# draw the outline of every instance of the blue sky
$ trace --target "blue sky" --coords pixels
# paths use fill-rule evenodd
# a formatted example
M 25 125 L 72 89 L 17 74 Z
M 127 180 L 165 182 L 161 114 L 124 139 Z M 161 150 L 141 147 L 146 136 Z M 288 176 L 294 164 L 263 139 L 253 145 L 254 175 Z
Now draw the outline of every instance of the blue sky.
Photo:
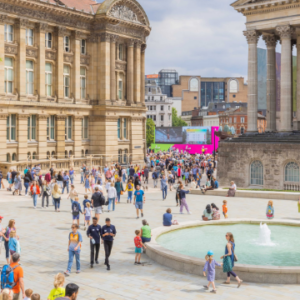
M 199 75 L 207 77 L 228 77 L 232 76 L 241 77 L 247 77 L 247 53 L 248 49 L 246 40 L 242 33 L 245 28 L 245 17 L 241 14 L 235 11 L 230 5 L 235 0 L 138 0 L 146 12 L 151 23 L 152 31 L 147 41 L 146 60 L 146 74 L 156 73 L 163 69 L 169 68 L 177 70 L 180 75 Z M 266 48 L 260 39 L 259 46 Z

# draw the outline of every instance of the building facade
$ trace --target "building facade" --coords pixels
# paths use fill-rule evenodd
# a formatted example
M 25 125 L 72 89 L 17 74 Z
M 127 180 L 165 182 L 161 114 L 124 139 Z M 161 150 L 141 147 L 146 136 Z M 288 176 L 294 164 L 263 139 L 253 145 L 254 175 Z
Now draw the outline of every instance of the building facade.
M 220 123 L 219 115 L 206 115 L 208 116 L 203 116 L 203 126 L 207 127 L 208 126 L 214 126 L 219 127 Z
M 182 97 L 182 111 L 187 111 L 192 110 L 197 107 L 204 107 L 208 106 L 212 102 L 231 102 L 235 101 L 244 103 L 247 102 L 247 86 L 244 81 L 244 78 L 206 78 L 199 76 L 179 76 L 179 83 L 172 86 L 172 92 L 173 97 Z
M 0 0 L 0 76 L 0 121 L 3 129 L 0 138 L 0 162 L 6 170 L 11 166 L 16 166 L 20 170 L 29 162 L 42 163 L 44 168 L 49 165 L 48 161 L 64 166 L 64 161 L 71 156 L 75 166 L 79 164 L 79 160 L 89 155 L 97 157 L 97 163 L 111 161 L 125 162 L 129 160 L 142 160 L 146 149 L 145 140 L 145 128 L 146 112 L 144 92 L 146 38 L 150 33 L 150 25 L 146 13 L 136 0 L 106 0 L 101 3 L 97 3 L 91 0 L 73 0 L 73 7 L 67 7 L 68 1 Z
M 145 89 L 145 101 L 147 109 L 147 118 L 151 118 L 154 122 L 157 127 L 172 127 L 172 101 L 164 94 L 162 94 L 161 88 L 157 86 L 156 81 L 150 81 L 150 83 L 147 82 Z

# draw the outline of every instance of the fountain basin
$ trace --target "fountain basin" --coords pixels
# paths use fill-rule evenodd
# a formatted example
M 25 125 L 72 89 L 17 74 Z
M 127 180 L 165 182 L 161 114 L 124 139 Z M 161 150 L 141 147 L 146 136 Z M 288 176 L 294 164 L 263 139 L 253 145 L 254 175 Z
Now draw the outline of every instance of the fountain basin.
M 204 256 L 209 249 L 215 251 L 215 260 L 220 261 L 219 257 L 223 254 L 226 245 L 225 234 L 228 230 L 229 225 L 240 224 L 256 224 L 258 229 L 261 222 L 266 223 L 271 227 L 279 225 L 288 226 L 293 230 L 298 226 L 300 231 L 300 222 L 291 221 L 275 220 L 233 219 L 228 220 L 206 222 L 202 221 L 195 221 L 182 223 L 178 226 L 166 227 L 162 227 L 152 230 L 152 242 L 147 244 L 147 254 L 150 258 L 163 265 L 167 266 L 176 270 L 202 276 L 202 270 L 205 263 Z M 300 266 L 291 265 L 289 266 L 272 266 L 269 261 L 263 265 L 249 263 L 251 260 L 245 262 L 243 255 L 238 249 L 241 248 L 241 243 L 238 241 L 236 251 L 239 258 L 239 262 L 235 263 L 234 271 L 245 281 L 251 282 L 262 283 L 293 284 L 300 284 Z M 180 238 L 178 239 L 178 243 L 185 243 L 187 248 L 191 249 L 195 248 L 196 255 L 189 252 L 188 255 L 173 251 L 177 247 L 172 247 L 172 250 L 166 248 L 158 243 L 165 234 L 174 234 L 178 230 L 191 228 L 197 230 L 198 227 L 207 228 L 206 240 L 203 240 L 203 247 L 202 251 L 196 244 L 193 248 L 193 243 Z M 219 237 L 222 248 L 208 249 L 208 245 L 207 241 L 210 241 L 211 237 L 209 226 L 214 230 L 213 225 L 224 225 L 224 231 Z M 225 279 L 226 275 L 221 268 L 216 268 L 216 279 Z M 293 238 L 290 242 L 291 248 L 297 236 L 293 236 Z M 236 238 L 238 232 L 233 232 Z M 289 256 L 289 252 L 282 255 Z M 196 236 L 193 240 L 197 241 Z M 220 250 L 220 256 L 218 252 Z M 275 245 L 276 248 L 276 240 Z

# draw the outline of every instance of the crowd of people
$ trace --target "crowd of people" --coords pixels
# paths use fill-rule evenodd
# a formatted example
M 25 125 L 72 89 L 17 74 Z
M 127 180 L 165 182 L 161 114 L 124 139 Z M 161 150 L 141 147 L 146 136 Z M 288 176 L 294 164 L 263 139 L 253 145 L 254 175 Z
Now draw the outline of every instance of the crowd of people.
M 107 206 L 107 212 L 114 212 L 121 200 L 121 195 L 127 192 L 127 203 L 135 205 L 136 219 L 145 217 L 144 207 L 149 184 L 149 176 L 153 178 L 153 187 L 161 189 L 163 201 L 167 199 L 168 191 L 175 190 L 175 200 L 180 212 L 185 208 L 188 214 L 191 214 L 187 201 L 187 196 L 192 189 L 200 189 L 202 193 L 220 187 L 216 178 L 216 171 L 217 163 L 211 155 L 195 155 L 176 151 L 164 153 L 153 153 L 149 152 L 143 165 L 133 164 L 126 166 L 114 163 L 110 166 L 106 165 L 102 168 L 94 166 L 90 168 L 83 164 L 77 175 L 73 168 L 66 170 L 56 170 L 54 164 L 47 172 L 43 173 L 39 164 L 25 169 L 22 174 L 10 169 L 6 176 L 8 184 L 7 190 L 14 195 L 22 195 L 24 186 L 25 196 L 31 196 L 34 209 L 48 209 L 52 204 L 55 212 L 59 213 L 62 196 L 66 193 L 67 197 L 70 201 L 70 207 L 72 218 L 71 232 L 69 232 L 67 249 L 69 256 L 66 272 L 55 275 L 54 288 L 50 293 L 48 299 L 76 299 L 80 287 L 74 284 L 69 284 L 64 288 L 65 276 L 70 276 L 75 256 L 77 274 L 81 272 L 80 256 L 83 239 L 80 229 L 80 216 L 83 215 L 83 227 L 89 240 L 90 248 L 90 267 L 99 264 L 99 257 L 100 243 L 104 245 L 105 258 L 104 263 L 108 272 L 110 268 L 110 257 L 117 231 L 110 218 L 105 218 L 105 225 L 100 225 L 101 215 Z M 4 241 L 7 266 L 14 275 L 15 284 L 13 288 L 2 286 L 2 295 L 7 294 L 10 300 L 24 299 L 39 300 L 39 295 L 30 290 L 25 290 L 23 278 L 23 270 L 19 263 L 21 255 L 21 248 L 19 238 L 14 220 L 10 220 L 7 227 L 1 227 L 2 218 L 0 215 L 0 239 Z M 143 219 L 141 228 L 136 230 L 134 239 L 135 251 L 135 264 L 140 265 L 142 249 L 146 249 L 146 243 L 151 241 L 151 229 L 147 221 Z M 202 220 L 219 220 L 221 215 L 218 207 L 213 203 L 206 206 L 202 216 Z M 177 225 L 178 221 L 173 219 L 171 207 L 163 216 L 163 226 Z M 82 195 L 78 192 L 79 186 L 75 182 L 76 176 L 80 176 L 80 181 L 86 193 Z M 237 186 L 232 183 L 227 196 L 233 196 Z M 224 217 L 227 218 L 227 200 L 222 207 Z M 5 189 L 2 173 L 0 170 L 0 185 Z M 202 183 L 203 177 L 207 178 L 206 183 Z M 82 206 L 79 200 L 83 197 Z M 14 293 L 4 293 L 8 290 Z

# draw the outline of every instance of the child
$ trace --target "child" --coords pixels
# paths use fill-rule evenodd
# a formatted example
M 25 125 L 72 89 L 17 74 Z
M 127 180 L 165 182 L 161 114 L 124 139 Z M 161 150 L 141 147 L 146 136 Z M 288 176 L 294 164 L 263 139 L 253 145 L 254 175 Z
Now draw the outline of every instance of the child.
M 33 295 L 33 290 L 29 289 L 25 290 L 25 298 L 22 300 L 30 300 L 31 298 L 32 293 Z
M 195 179 L 192 179 L 191 185 L 191 189 L 196 189 L 196 184 Z
M 141 264 L 140 262 L 142 250 L 142 248 L 143 246 L 145 250 L 146 248 L 146 247 L 142 242 L 142 240 L 140 236 L 140 230 L 136 230 L 135 232 L 136 236 L 134 239 L 135 247 L 135 254 L 136 252 L 135 259 L 135 265 L 137 264 Z
M 20 251 L 21 251 L 19 242 L 17 238 L 16 231 L 11 231 L 9 235 L 9 249 L 11 256 L 15 253 L 19 253 L 20 255 Z
M 203 275 L 206 276 L 206 273 L 205 273 L 207 270 L 207 275 L 208 285 L 204 286 L 205 289 L 208 290 L 210 285 L 211 284 L 212 284 L 213 290 L 211 290 L 211 293 L 216 293 L 217 289 L 216 291 L 214 280 L 215 282 L 215 266 L 221 266 L 222 264 L 217 263 L 213 258 L 213 253 L 212 251 L 208 251 L 207 255 L 205 257 L 206 261 L 205 265 L 203 269 Z
M 89 175 L 86 175 L 85 182 L 85 192 L 86 194 L 88 190 L 90 193 L 90 182 Z
M 227 205 L 227 201 L 225 200 L 223 200 L 223 206 L 222 204 L 223 214 L 226 219 L 228 218 L 228 213 L 227 215 L 228 210 Z
M 33 300 L 40 300 L 40 295 L 36 293 L 35 293 L 33 294 L 32 294 L 30 299 Z
M 54 289 L 51 290 L 49 295 L 47 299 L 48 300 L 54 300 L 57 298 L 64 297 L 65 295 L 65 288 L 63 287 L 65 283 L 65 277 L 63 274 L 59 273 L 55 276 L 54 281 Z
M 90 225 L 91 213 L 92 210 L 90 206 L 90 203 L 86 203 L 86 207 L 84 212 L 85 218 L 85 225 L 84 230 L 86 230 L 86 225 L 88 226 Z
M 72 204 L 72 210 L 73 220 L 73 224 L 75 224 L 77 219 L 77 224 L 79 229 L 79 222 L 80 216 L 80 212 L 82 213 L 81 207 L 79 202 L 77 201 L 79 200 L 78 197 L 75 197 L 75 201 Z
M 84 195 L 83 207 L 85 211 L 86 206 L 87 208 L 87 203 L 89 203 L 91 207 L 91 202 L 88 198 L 88 197 L 87 193 L 86 195 Z
M 134 185 L 131 179 L 130 179 L 127 184 L 126 187 L 125 191 L 128 191 L 128 194 L 127 203 L 132 202 L 133 189 Z
M 273 219 L 274 217 L 274 212 L 273 201 L 270 200 L 268 203 L 266 211 L 266 215 L 268 219 Z

